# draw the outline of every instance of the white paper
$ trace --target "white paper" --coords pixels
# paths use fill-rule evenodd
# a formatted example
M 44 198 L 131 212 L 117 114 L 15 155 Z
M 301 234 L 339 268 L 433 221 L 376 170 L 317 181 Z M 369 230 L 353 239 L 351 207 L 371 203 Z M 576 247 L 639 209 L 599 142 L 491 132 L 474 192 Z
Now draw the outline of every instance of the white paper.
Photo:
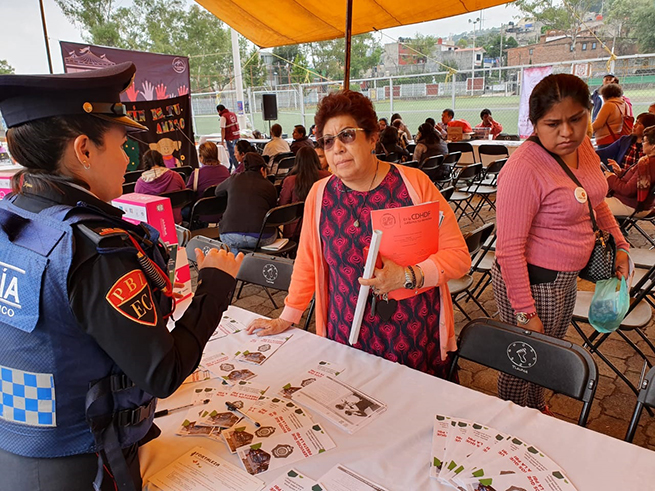
M 325 361 L 321 361 L 316 365 L 303 373 L 296 375 L 290 382 L 286 382 L 278 392 L 280 396 L 292 399 L 295 392 L 306 386 L 327 375 L 335 377 L 344 371 L 344 368 Z
M 370 286 L 360 285 L 358 297 L 350 333 L 349 341 L 352 346 L 357 343 L 365 308 L 369 296 Z M 374 272 L 376 259 L 378 254 L 382 236 L 382 232 L 378 230 L 373 230 L 371 240 L 362 278 L 367 279 L 372 278 Z
M 303 475 L 297 470 L 293 468 L 282 474 L 271 483 L 266 486 L 265 491 L 324 491 L 323 488 L 311 479 Z
M 235 319 L 228 314 L 224 313 L 220 321 L 218 326 L 208 341 L 212 341 L 237 332 L 247 329 L 247 326 L 241 322 Z
M 444 465 L 444 457 L 446 450 L 446 445 L 451 425 L 450 426 L 451 417 L 440 415 L 436 415 L 434 420 L 432 446 L 432 454 L 430 464 L 430 477 L 436 478 Z
M 263 337 L 255 336 L 251 337 L 235 354 L 235 359 L 240 362 L 257 365 L 261 365 L 279 349 L 283 346 L 286 341 L 293 335 L 278 335 L 276 336 L 267 336 Z
M 318 480 L 320 485 L 324 487 L 326 491 L 388 491 L 387 489 L 369 480 L 340 464 L 333 468 Z
M 350 433 L 357 431 L 379 416 L 388 407 L 383 402 L 379 401 L 352 387 L 329 376 L 326 376 L 303 388 L 294 394 L 294 401 L 316 411 L 334 423 Z
M 263 489 L 264 483 L 260 480 L 246 473 L 242 470 L 203 448 L 198 446 L 182 456 L 152 477 L 149 481 L 163 491 L 259 491 Z
M 251 370 L 252 365 L 247 366 L 240 364 L 233 358 L 229 355 L 222 353 L 203 356 L 201 363 L 205 367 L 215 376 L 223 379 L 227 382 L 232 385 L 240 381 L 250 380 L 254 378 L 258 375 Z
M 525 474 L 519 472 L 512 474 L 506 474 L 494 477 L 487 480 L 482 480 L 481 485 L 486 487 L 482 489 L 512 490 L 523 491 L 576 491 L 576 489 L 568 478 L 562 473 L 558 471 L 543 471 Z

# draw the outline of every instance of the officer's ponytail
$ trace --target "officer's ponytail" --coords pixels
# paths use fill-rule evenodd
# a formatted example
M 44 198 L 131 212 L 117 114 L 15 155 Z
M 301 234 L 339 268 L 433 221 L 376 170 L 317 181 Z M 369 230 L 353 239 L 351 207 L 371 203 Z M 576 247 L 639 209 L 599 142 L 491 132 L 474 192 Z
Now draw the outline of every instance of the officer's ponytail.
M 104 136 L 113 123 L 88 115 L 74 115 L 72 116 L 60 116 L 45 118 L 33 121 L 8 129 L 6 135 L 8 147 L 12 157 L 25 168 L 12 177 L 12 187 L 14 192 L 20 192 L 20 188 L 24 178 L 29 177 L 32 185 L 36 187 L 56 185 L 57 182 L 73 182 L 84 187 L 89 188 L 86 183 L 60 173 L 61 163 L 67 144 L 84 133 L 96 146 L 102 146 L 104 142 Z

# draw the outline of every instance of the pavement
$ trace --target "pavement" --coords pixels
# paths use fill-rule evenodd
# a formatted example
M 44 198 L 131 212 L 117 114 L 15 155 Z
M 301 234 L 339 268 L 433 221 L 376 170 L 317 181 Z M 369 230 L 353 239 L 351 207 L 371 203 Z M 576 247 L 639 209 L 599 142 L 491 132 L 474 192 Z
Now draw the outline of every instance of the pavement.
M 636 403 L 636 396 L 628 387 L 608 366 L 595 355 L 593 355 L 599 369 L 599 379 L 595 398 L 592 404 L 587 428 L 623 440 Z M 632 381 L 635 386 L 639 385 L 643 361 L 618 335 L 611 335 L 602 347 L 602 352 Z M 241 297 L 233 304 L 265 316 L 276 317 L 281 314 L 285 292 L 278 292 L 272 295 L 279 308 L 275 308 L 262 288 L 254 285 L 245 285 Z M 492 395 L 496 395 L 497 372 L 470 362 L 461 361 L 459 374 L 461 385 Z M 552 413 L 558 418 L 576 424 L 583 403 L 562 395 L 547 391 L 546 399 Z M 655 419 L 644 410 L 633 443 L 655 451 Z M 466 232 L 494 220 L 493 213 L 483 212 L 482 219 L 476 219 L 475 223 L 468 223 L 466 218 L 460 221 L 461 229 Z M 491 286 L 489 286 L 480 297 L 481 302 L 487 311 L 493 316 L 497 311 Z M 483 317 L 482 312 L 471 302 L 461 304 L 472 318 Z M 582 346 L 582 339 L 571 326 L 565 339 Z M 456 333 L 458 333 L 468 320 L 455 308 Z M 635 246 L 645 247 L 647 243 L 636 231 L 628 237 Z M 655 336 L 654 319 L 652 319 L 644 330 L 651 340 Z M 579 279 L 579 290 L 593 290 L 593 285 Z M 635 343 L 648 355 L 648 349 L 642 339 Z M 585 324 L 582 329 L 589 335 L 594 329 Z M 655 237 L 655 228 L 649 225 L 647 230 Z M 308 330 L 315 333 L 313 320 Z M 638 339 L 634 333 L 627 333 L 634 340 Z

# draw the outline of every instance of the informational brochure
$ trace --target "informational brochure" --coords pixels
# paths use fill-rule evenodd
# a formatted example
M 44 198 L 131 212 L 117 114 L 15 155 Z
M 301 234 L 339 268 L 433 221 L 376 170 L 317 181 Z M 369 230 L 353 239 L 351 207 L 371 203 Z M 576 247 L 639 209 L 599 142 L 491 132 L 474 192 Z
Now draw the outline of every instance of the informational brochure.
M 225 429 L 230 428 L 242 419 L 244 410 L 247 405 L 262 398 L 268 387 L 248 382 L 240 382 L 231 388 L 227 394 L 224 392 L 217 393 L 211 398 L 210 402 L 203 406 L 203 410 L 196 424 L 198 426 L 211 426 Z M 229 411 L 227 403 L 232 405 L 239 410 L 239 412 Z
M 561 471 L 539 471 L 541 472 L 521 473 L 519 472 L 515 473 L 505 474 L 481 480 L 478 486 L 472 489 L 520 490 L 523 491 L 576 491 L 576 489 L 567 477 Z
M 445 478 L 453 481 L 454 484 L 464 487 L 466 487 L 463 483 L 459 483 L 458 476 L 472 477 L 472 472 L 484 465 L 494 457 L 492 450 L 495 445 L 507 439 L 508 435 L 492 429 L 495 433 L 492 438 L 472 452 L 460 465 L 452 470 L 452 474 L 446 475 Z
M 235 319 L 228 314 L 224 313 L 220 321 L 218 326 L 212 335 L 209 340 L 210 341 L 221 338 L 225 336 L 239 332 L 248 328 L 241 322 Z
M 388 491 L 387 489 L 371 481 L 340 464 L 334 467 L 318 480 L 319 484 L 323 487 L 325 491 Z
M 284 434 L 274 434 L 259 443 L 243 446 L 237 449 L 237 453 L 246 471 L 253 475 L 286 466 L 290 464 L 322 453 L 335 447 L 334 443 L 322 426 L 315 423 L 313 426 Z
M 192 383 L 209 380 L 215 376 L 206 368 L 201 365 L 200 364 L 196 370 L 193 373 L 187 377 L 182 385 Z
M 382 237 L 379 249 L 379 255 L 390 259 L 400 266 L 417 265 L 439 250 L 439 202 L 435 201 L 411 206 L 375 210 L 371 211 L 372 229 L 382 231 Z M 390 292 L 389 298 L 396 300 L 402 300 L 416 295 L 414 291 L 403 288 Z M 419 289 L 419 294 L 429 288 Z
M 194 407 L 189 409 L 185 417 L 176 432 L 177 436 L 190 437 L 206 437 L 217 441 L 221 441 L 221 428 L 218 426 L 202 426 L 198 425 L 198 422 L 201 418 L 204 408 L 198 407 Z
M 202 365 L 212 372 L 215 377 L 221 378 L 232 385 L 240 381 L 244 381 L 249 380 L 257 376 L 250 368 L 242 365 L 229 355 L 222 353 L 218 353 L 202 357 Z
M 325 376 L 295 392 L 293 400 L 315 411 L 327 418 L 335 424 L 351 434 L 365 426 L 375 419 L 387 409 L 386 404 L 330 376 Z
M 290 470 L 282 474 L 271 483 L 266 486 L 265 491 L 325 491 L 319 484 L 305 476 L 295 469 L 290 469 Z
M 266 337 L 252 336 L 235 354 L 235 359 L 240 362 L 250 363 L 256 365 L 261 365 L 277 351 L 293 335 L 279 335 Z
M 250 475 L 202 447 L 198 446 L 186 453 L 149 479 L 149 486 L 156 486 L 156 488 L 149 487 L 149 489 L 158 489 L 164 491 L 261 491 L 265 486 L 262 481 Z
M 451 426 L 451 417 L 440 415 L 436 415 L 434 421 L 433 427 L 432 452 L 430 464 L 430 477 L 437 478 L 440 472 L 443 467 L 446 450 L 446 444 Z
M 458 420 L 454 430 L 449 437 L 448 448 L 445 457 L 445 466 L 441 471 L 439 477 L 441 480 L 448 481 L 456 475 L 460 473 L 464 470 L 463 464 L 469 456 L 479 448 L 492 445 L 496 443 L 495 438 L 498 432 L 494 429 L 474 422 L 463 420 Z
M 293 394 L 304 387 L 327 375 L 334 377 L 336 377 L 343 372 L 344 368 L 325 361 L 320 361 L 316 366 L 309 368 L 306 372 L 296 375 L 288 382 L 286 382 L 278 393 L 280 396 L 291 399 L 293 398 Z

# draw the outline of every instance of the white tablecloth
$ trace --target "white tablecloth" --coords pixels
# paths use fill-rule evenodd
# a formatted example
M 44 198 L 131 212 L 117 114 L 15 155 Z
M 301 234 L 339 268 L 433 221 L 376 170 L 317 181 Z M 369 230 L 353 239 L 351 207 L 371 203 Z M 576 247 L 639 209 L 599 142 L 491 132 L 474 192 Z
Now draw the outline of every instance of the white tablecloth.
M 387 403 L 389 409 L 379 418 L 351 436 L 315 414 L 314 419 L 322 423 L 338 447 L 325 453 L 290 465 L 311 478 L 317 479 L 336 464 L 341 463 L 392 491 L 435 490 L 450 489 L 429 478 L 428 471 L 434 415 L 438 413 L 473 420 L 517 436 L 542 450 L 564 469 L 579 491 L 655 490 L 655 452 L 580 427 L 425 374 L 300 330 L 294 330 L 292 338 L 261 367 L 260 374 L 254 381 L 271 384 L 270 393 L 276 392 L 280 383 L 295 373 L 304 371 L 323 359 L 347 368 L 338 378 Z M 236 465 L 241 465 L 236 455 L 231 455 L 224 444 L 200 437 L 180 437 L 173 434 L 186 415 L 184 410 L 155 420 L 163 431 L 162 436 L 140 449 L 141 467 L 145 480 L 195 446 L 201 445 Z M 205 352 L 235 352 L 248 337 L 241 332 L 209 343 Z M 168 399 L 159 402 L 158 409 L 176 407 L 187 403 L 196 384 L 187 384 Z M 230 306 L 230 314 L 246 323 L 254 316 L 250 312 Z M 257 476 L 268 483 L 288 468 L 263 473 Z M 579 402 L 571 400 L 577 409 Z
M 466 141 L 471 144 L 475 153 L 475 158 L 478 163 L 481 160 L 478 151 L 480 145 L 502 145 L 506 147 L 510 156 L 523 142 L 523 141 L 476 140 L 475 140 Z M 468 154 L 463 154 L 460 160 L 460 163 L 472 163 L 470 153 Z M 488 165 L 491 161 L 496 159 L 496 157 L 488 156 L 483 161 L 484 166 Z

